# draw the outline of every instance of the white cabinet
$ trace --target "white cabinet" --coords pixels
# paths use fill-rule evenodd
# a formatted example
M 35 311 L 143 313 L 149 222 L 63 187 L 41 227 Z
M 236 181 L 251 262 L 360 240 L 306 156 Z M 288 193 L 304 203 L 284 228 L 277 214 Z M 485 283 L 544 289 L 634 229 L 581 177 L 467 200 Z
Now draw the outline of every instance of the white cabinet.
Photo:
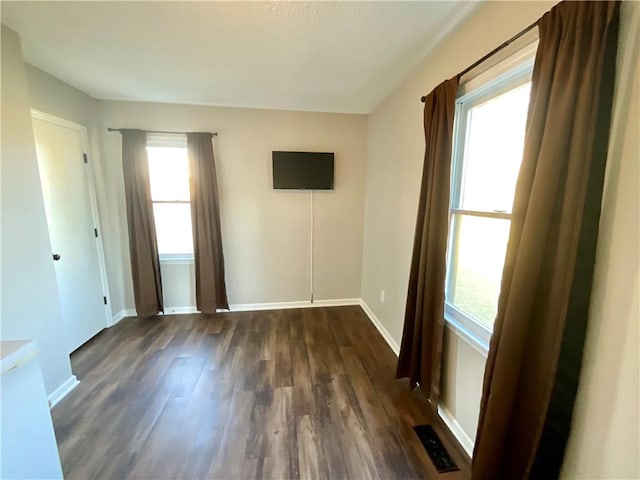
M 42 375 L 38 361 L 36 345 L 34 341 L 1 341 L 0 345 L 1 363 L 1 379 L 0 402 L 1 415 L 0 460 L 0 479 L 63 479 L 62 470 Z

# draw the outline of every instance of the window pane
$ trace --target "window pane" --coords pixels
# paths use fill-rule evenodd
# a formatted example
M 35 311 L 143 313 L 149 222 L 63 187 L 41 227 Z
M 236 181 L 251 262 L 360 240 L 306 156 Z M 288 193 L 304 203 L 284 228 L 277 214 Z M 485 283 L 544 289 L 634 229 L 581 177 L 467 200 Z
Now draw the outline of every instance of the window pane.
M 192 228 L 191 219 L 190 204 L 186 203 L 154 203 L 153 205 L 159 254 L 178 254 L 193 253 Z
M 465 145 L 463 175 L 460 195 L 460 208 L 470 210 L 511 212 L 515 186 L 522 158 L 526 122 L 531 84 L 529 83 L 487 101 L 470 109 L 467 118 L 467 137 Z
M 510 226 L 510 220 L 479 217 L 464 215 L 454 215 L 452 230 L 451 261 L 449 273 L 449 288 L 447 292 L 447 301 L 490 329 L 492 329 L 496 314 L 499 291 Z
M 153 201 L 189 201 L 189 172 L 187 152 L 187 148 L 173 147 L 147 147 L 148 154 L 151 194 Z

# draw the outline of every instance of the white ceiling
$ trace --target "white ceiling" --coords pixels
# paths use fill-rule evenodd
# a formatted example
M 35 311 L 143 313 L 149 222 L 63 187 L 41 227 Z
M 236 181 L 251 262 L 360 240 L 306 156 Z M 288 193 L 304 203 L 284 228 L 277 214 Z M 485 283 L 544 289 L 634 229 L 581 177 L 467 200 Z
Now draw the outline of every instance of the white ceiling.
M 20 34 L 26 61 L 96 98 L 332 112 L 368 113 L 396 87 L 439 40 L 471 12 L 476 4 L 461 2 L 86 2 L 17 2 L 1 1 L 1 21 Z

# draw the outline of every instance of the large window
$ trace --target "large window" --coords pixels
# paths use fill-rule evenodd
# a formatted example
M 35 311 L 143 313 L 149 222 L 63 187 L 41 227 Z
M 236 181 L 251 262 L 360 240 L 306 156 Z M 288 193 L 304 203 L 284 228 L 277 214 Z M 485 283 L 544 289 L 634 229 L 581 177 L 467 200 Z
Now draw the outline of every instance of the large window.
M 161 261 L 189 261 L 193 259 L 193 248 L 189 182 L 189 171 L 186 141 L 185 136 L 162 136 L 149 134 L 147 145 L 151 194 L 153 206 L 158 246 Z
M 473 340 L 486 348 L 495 319 L 503 267 L 510 227 L 511 212 L 516 182 L 522 158 L 530 90 L 531 66 L 528 62 L 465 93 L 457 101 L 452 170 L 452 178 L 445 315 L 448 321 Z

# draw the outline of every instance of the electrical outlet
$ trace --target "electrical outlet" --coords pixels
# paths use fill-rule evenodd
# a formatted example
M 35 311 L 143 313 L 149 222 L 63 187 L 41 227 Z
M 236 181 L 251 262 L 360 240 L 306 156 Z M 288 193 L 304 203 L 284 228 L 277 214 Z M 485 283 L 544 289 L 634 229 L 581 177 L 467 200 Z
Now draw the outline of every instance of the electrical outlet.
M 381 304 L 382 303 L 384 303 L 385 299 L 385 293 L 384 289 L 381 289 L 380 292 L 379 296 Z

